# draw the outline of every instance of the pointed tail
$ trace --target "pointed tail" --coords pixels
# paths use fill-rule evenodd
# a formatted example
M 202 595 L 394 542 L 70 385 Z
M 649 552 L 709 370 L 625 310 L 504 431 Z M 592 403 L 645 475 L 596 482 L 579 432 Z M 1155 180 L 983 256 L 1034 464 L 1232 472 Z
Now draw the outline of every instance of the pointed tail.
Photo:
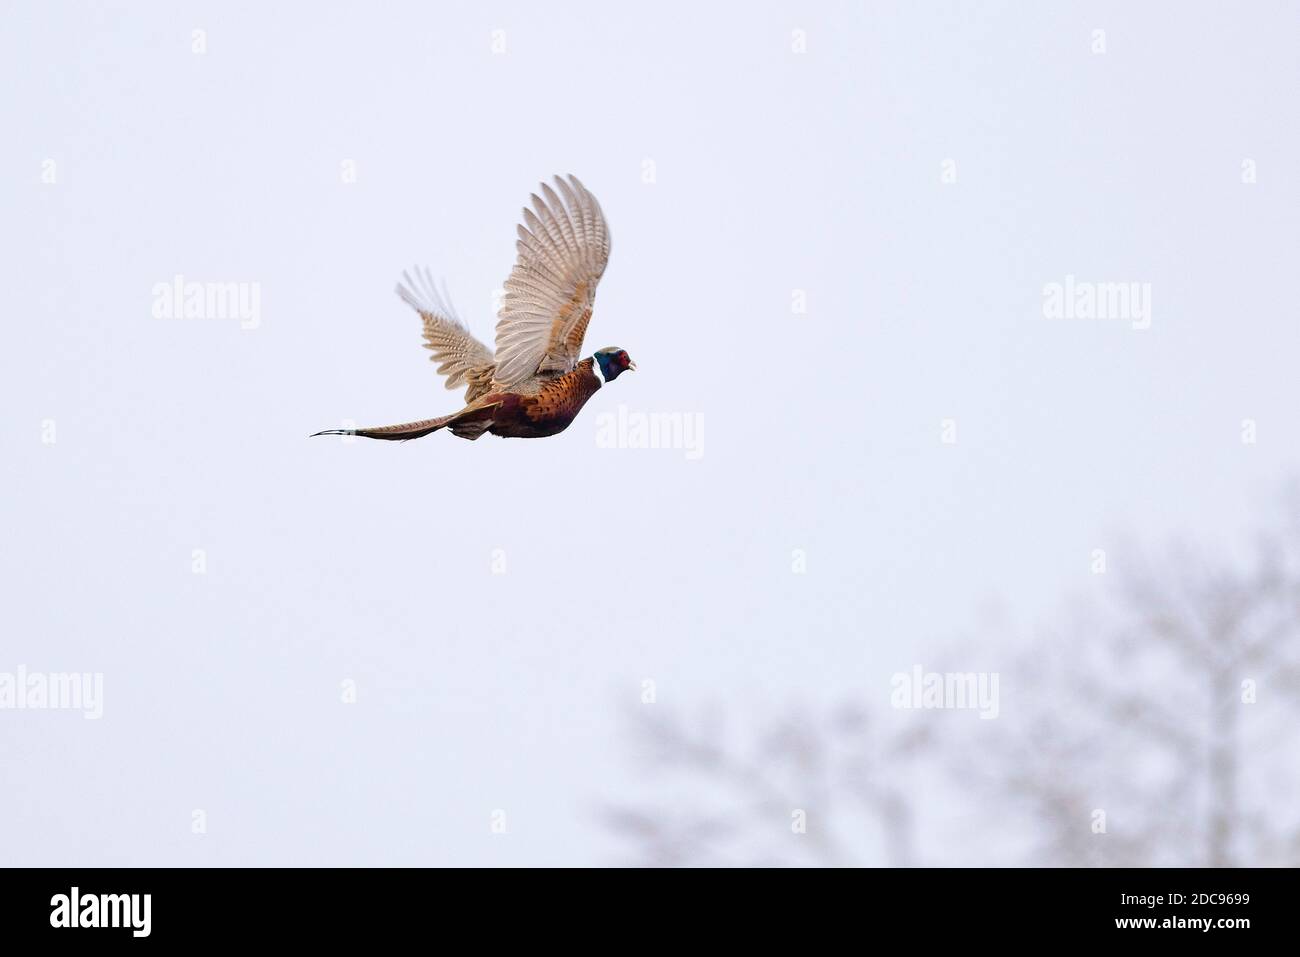
M 326 430 L 313 434 L 312 437 L 323 435 L 352 435 L 375 439 L 403 441 L 422 437 L 443 428 L 456 416 L 452 415 L 408 423 L 381 427 L 354 429 L 338 429 Z

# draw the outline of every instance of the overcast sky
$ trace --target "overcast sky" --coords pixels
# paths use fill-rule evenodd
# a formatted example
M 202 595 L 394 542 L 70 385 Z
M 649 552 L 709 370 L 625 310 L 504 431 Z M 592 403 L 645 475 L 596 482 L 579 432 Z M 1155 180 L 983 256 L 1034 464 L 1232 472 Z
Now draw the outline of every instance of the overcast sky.
M 1122 538 L 1230 540 L 1297 467 L 1298 72 L 1293 4 L 669 3 L 650 6 L 504 4 L 7 4 L 0 46 L 0 220 L 8 306 L 0 368 L 6 615 L 0 671 L 102 673 L 102 718 L 71 711 L 1 710 L 0 863 L 32 865 L 343 864 L 568 864 L 606 861 L 611 838 L 592 817 L 602 801 L 634 798 L 641 778 L 626 759 L 626 718 L 637 709 L 723 703 L 739 712 L 848 697 L 887 708 L 890 678 L 965 632 L 991 602 L 1028 621 L 1090 587 L 1093 548 L 1123 568 Z M 521 206 L 542 177 L 572 172 L 601 200 L 614 240 L 585 349 L 622 345 L 640 368 L 600 391 L 569 430 L 545 441 L 461 440 L 444 433 L 406 444 L 306 438 L 317 429 L 410 421 L 457 409 L 421 348 L 418 320 L 391 291 L 402 269 L 420 262 L 445 279 L 464 319 L 489 343 Z M 1048 318 L 1043 287 L 1071 283 L 1135 283 L 1150 296 L 1145 317 Z M 257 318 L 156 318 L 158 287 L 185 282 L 237 283 L 257 299 Z M 628 415 L 681 413 L 702 428 L 697 448 L 602 448 L 598 426 L 623 405 Z

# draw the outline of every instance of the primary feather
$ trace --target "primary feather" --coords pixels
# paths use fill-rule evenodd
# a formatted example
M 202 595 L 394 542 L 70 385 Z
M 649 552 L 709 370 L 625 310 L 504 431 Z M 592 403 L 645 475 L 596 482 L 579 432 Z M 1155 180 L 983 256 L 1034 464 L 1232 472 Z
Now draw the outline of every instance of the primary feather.
M 598 201 L 573 175 L 566 179 L 555 177 L 559 193 L 542 183 L 542 196 L 532 195 L 532 209 L 523 208 L 523 224 L 518 226 L 517 261 L 506 283 L 496 334 L 496 365 L 493 388 L 513 388 L 539 374 L 571 372 L 575 366 L 593 309 L 596 288 L 610 257 L 610 234 Z
M 436 371 L 446 377 L 446 388 L 455 389 L 463 385 L 467 386 L 466 400 L 471 401 L 486 392 L 491 381 L 494 360 L 492 351 L 472 335 L 456 313 L 445 287 L 440 292 L 428 271 L 415 266 L 413 278 L 409 272 L 403 272 L 403 281 L 396 285 L 396 293 L 422 317 L 425 348 L 432 350 L 431 360 L 440 364 Z

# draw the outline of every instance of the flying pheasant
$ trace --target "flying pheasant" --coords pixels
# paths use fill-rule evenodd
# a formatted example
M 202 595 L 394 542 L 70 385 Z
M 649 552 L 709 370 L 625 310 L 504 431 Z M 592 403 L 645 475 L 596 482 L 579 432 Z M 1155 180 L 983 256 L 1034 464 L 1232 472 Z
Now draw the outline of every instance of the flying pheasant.
M 404 275 L 395 291 L 423 318 L 423 335 L 448 389 L 466 386 L 465 407 L 453 414 L 409 423 L 371 428 L 326 430 L 315 435 L 342 434 L 389 440 L 410 440 L 445 428 L 459 437 L 475 440 L 486 432 L 505 437 L 543 437 L 563 432 L 598 388 L 635 366 L 625 349 L 606 347 L 579 361 L 579 352 L 592 314 L 596 287 L 605 269 L 610 253 L 609 231 L 597 199 L 574 177 L 555 177 L 557 191 L 544 183 L 518 226 L 517 261 L 506 283 L 496 331 L 496 355 L 470 333 L 455 311 L 445 290 L 440 294 L 427 270 Z

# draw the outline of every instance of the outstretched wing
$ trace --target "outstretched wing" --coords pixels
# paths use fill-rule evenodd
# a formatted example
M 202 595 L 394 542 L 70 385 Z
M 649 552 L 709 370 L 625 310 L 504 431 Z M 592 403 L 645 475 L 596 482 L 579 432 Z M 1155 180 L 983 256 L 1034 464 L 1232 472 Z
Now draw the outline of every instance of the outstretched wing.
M 441 363 L 436 370 L 447 378 L 446 388 L 454 389 L 464 385 L 468 386 L 466 400 L 471 401 L 486 392 L 491 380 L 494 363 L 493 352 L 471 334 L 457 315 L 444 286 L 441 294 L 428 271 L 415 267 L 415 278 L 403 271 L 403 281 L 396 285 L 396 293 L 422 317 L 425 346 L 433 352 L 431 361 Z
M 540 373 L 571 371 L 576 364 L 593 307 L 596 287 L 609 260 L 610 234 L 598 201 L 575 177 L 555 178 L 558 193 L 545 183 L 541 185 L 542 196 L 532 195 L 533 209 L 523 209 L 523 223 L 518 228 L 517 261 L 506 283 L 496 334 L 495 388 L 510 388 Z

